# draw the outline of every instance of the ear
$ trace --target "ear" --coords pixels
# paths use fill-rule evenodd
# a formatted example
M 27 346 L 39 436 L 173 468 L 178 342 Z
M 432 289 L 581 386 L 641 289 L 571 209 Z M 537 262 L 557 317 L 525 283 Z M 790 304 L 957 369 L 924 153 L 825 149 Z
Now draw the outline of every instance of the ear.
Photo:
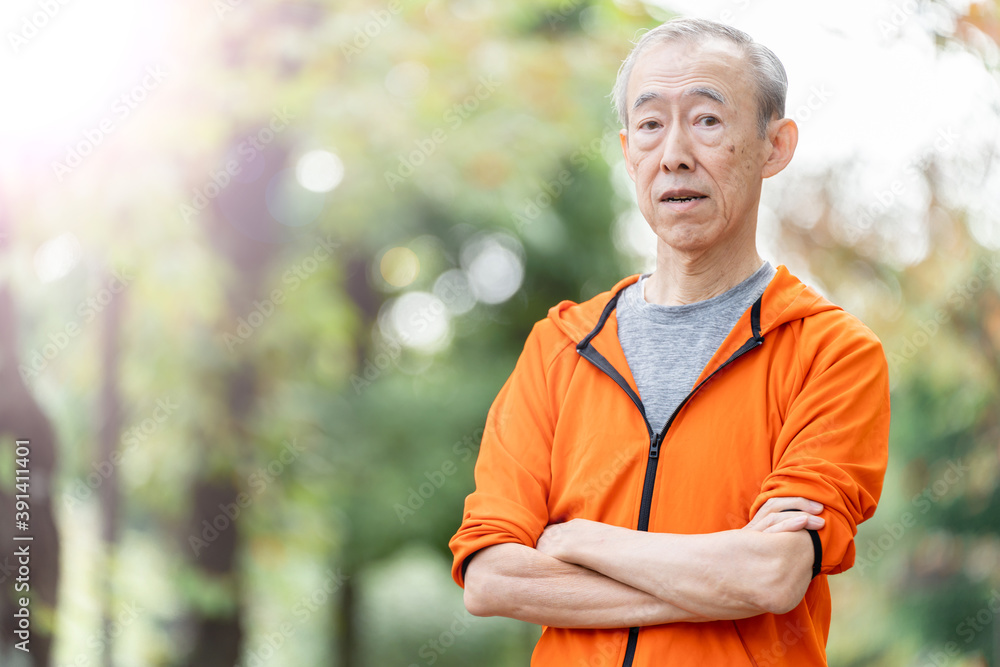
M 625 161 L 625 165 L 629 175 L 632 180 L 635 181 L 634 167 L 629 158 L 628 133 L 626 129 L 621 129 L 619 132 L 622 149 Z
M 771 146 L 771 153 L 762 168 L 762 178 L 768 178 L 782 171 L 792 159 L 798 140 L 798 129 L 796 124 L 790 117 L 771 121 L 768 131 L 768 140 Z

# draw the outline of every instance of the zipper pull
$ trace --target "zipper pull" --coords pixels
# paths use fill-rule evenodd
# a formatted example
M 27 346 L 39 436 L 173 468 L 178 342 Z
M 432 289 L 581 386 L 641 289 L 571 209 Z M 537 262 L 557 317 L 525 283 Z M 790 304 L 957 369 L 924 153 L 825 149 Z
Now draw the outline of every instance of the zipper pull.
M 661 442 L 658 434 L 654 434 L 651 436 L 650 445 L 649 458 L 658 458 L 659 449 Z

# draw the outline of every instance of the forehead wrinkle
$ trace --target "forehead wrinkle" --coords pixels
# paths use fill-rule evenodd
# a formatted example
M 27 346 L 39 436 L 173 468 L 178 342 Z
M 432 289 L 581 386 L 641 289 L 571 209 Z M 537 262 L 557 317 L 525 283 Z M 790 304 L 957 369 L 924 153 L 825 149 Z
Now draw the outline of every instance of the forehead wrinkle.
M 682 98 L 694 94 L 706 97 L 729 107 L 728 95 L 721 92 L 732 93 L 745 82 L 741 76 L 735 82 L 726 79 L 735 69 L 739 69 L 745 64 L 740 54 L 733 52 L 727 43 L 710 42 L 690 44 L 669 43 L 661 45 L 640 56 L 631 74 L 628 87 L 665 86 L 669 88 L 678 88 L 686 85 L 695 87 L 683 91 Z M 658 98 L 663 101 L 663 95 L 658 95 L 652 90 L 653 94 L 641 93 L 630 108 L 634 110 L 644 103 Z M 678 55 L 678 49 L 684 49 Z

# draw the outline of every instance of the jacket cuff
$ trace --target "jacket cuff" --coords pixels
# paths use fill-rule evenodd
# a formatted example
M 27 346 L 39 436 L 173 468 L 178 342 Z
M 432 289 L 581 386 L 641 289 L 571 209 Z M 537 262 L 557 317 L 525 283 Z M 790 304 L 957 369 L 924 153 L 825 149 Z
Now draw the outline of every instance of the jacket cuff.
M 823 555 L 823 547 L 817 531 L 813 529 L 807 529 L 811 538 L 813 546 L 814 559 L 812 571 L 812 578 L 815 578 L 821 571 Z
M 473 557 L 483 549 L 478 549 L 464 559 L 461 566 L 461 578 L 464 583 L 467 568 Z
M 807 529 L 812 542 L 814 559 L 812 569 L 812 578 L 814 578 L 821 572 L 823 556 L 823 547 L 817 531 L 813 529 Z M 794 511 L 798 511 L 794 509 L 786 509 L 781 512 Z

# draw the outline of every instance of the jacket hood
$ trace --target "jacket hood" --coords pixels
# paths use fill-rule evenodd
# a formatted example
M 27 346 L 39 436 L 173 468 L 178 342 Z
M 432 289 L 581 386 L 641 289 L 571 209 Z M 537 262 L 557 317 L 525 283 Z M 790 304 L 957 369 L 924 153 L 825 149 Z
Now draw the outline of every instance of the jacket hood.
M 765 335 L 770 331 L 785 323 L 801 319 L 824 311 L 841 309 L 790 273 L 784 265 L 777 265 L 776 274 L 766 288 L 761 300 L 761 335 Z M 608 301 L 630 284 L 636 283 L 641 274 L 637 273 L 624 278 L 616 283 L 612 288 L 582 303 L 564 300 L 549 309 L 547 317 L 564 333 L 575 342 L 580 342 L 596 325 Z

